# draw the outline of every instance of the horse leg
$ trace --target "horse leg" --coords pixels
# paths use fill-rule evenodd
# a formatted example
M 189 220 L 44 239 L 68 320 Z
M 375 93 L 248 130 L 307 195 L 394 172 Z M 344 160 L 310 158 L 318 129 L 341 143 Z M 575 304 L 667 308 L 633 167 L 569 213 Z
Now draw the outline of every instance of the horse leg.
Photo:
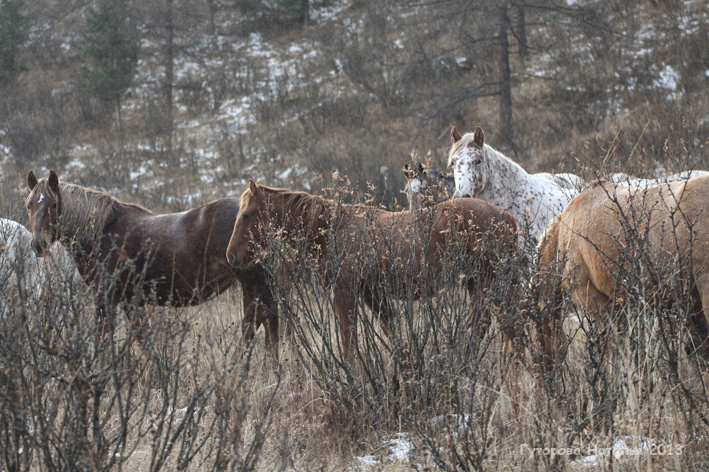
M 107 337 L 112 335 L 114 331 L 114 321 L 115 315 L 114 311 L 115 307 L 111 305 L 104 299 L 102 294 L 99 294 L 96 298 L 96 304 L 95 313 L 98 327 L 95 339 L 97 348 L 103 344 Z
M 540 275 L 543 279 L 551 277 L 550 279 L 540 281 L 543 285 L 540 295 L 541 321 L 541 334 L 544 372 L 547 374 L 553 373 L 557 360 L 555 354 L 558 350 L 557 348 L 564 340 L 564 335 L 562 327 L 563 321 L 563 291 L 569 288 L 559 284 L 553 272 L 552 274 Z
M 250 345 L 254 339 L 255 333 L 255 326 L 254 326 L 257 308 L 256 305 L 258 300 L 247 296 L 246 289 L 243 292 L 243 317 L 241 325 L 242 337 L 245 345 Z
M 693 311 L 689 318 L 690 332 L 695 348 L 703 347 L 700 352 L 702 352 L 705 359 L 709 361 L 709 280 L 702 280 L 701 283 L 697 283 L 697 289 L 699 296 L 695 298 L 695 303 Z
M 540 287 L 539 296 L 541 319 L 542 361 L 544 368 L 544 373 L 549 374 L 553 372 L 554 366 L 554 347 L 559 338 L 564 333 L 561 329 L 562 309 L 562 289 L 567 290 L 560 281 L 560 276 L 565 270 L 566 263 L 561 257 L 558 246 L 559 226 L 559 217 L 556 217 L 549 223 L 541 237 L 537 250 L 537 266 L 538 274 L 533 277 L 532 284 Z
M 277 356 L 278 338 L 278 310 L 277 303 L 268 286 L 257 283 L 253 283 L 242 282 L 242 293 L 244 312 L 244 317 L 242 321 L 242 335 L 246 345 L 250 345 L 254 338 L 257 327 L 263 324 L 266 332 L 265 347 L 269 354 Z
M 363 295 L 365 304 L 371 311 L 373 315 L 376 315 L 379 319 L 380 325 L 383 332 L 390 341 L 391 339 L 391 324 L 393 320 L 393 314 L 390 308 L 387 298 L 377 291 L 376 295 L 371 289 L 366 288 Z
M 259 297 L 256 315 L 256 324 L 263 324 L 266 334 L 265 343 L 265 347 L 269 354 L 277 358 L 278 356 L 279 331 L 278 304 L 275 298 L 272 294 L 270 288 L 264 287 Z
M 354 297 L 351 290 L 347 290 L 348 286 L 341 290 L 341 286 L 335 286 L 335 303 L 339 321 L 343 354 L 346 360 L 351 362 L 353 358 L 352 346 L 355 341 L 355 333 L 354 319 L 356 307 Z
M 477 344 L 483 340 L 489 327 L 489 321 L 487 311 L 483 315 L 482 319 L 479 319 L 480 310 L 488 310 L 487 307 L 483 306 L 483 291 L 478 288 L 478 284 L 473 279 L 469 279 L 467 283 L 467 289 L 470 299 L 470 305 L 472 320 L 471 328 L 473 331 L 473 337 Z
M 148 305 L 148 309 L 151 311 L 151 315 L 145 316 L 146 304 L 142 301 L 138 306 L 132 305 L 125 307 L 125 312 L 129 319 L 135 331 L 135 337 L 140 344 L 143 345 L 145 340 L 145 333 L 146 325 L 149 321 L 150 317 L 155 313 L 154 307 Z
M 601 331 L 610 325 L 609 312 L 610 301 L 609 297 L 599 291 L 589 278 L 585 278 L 576 284 L 576 288 L 572 291 L 572 295 L 585 309 L 586 314 L 590 316 L 599 327 Z M 614 342 L 609 351 L 613 367 L 618 358 L 619 347 Z M 608 341 L 614 341 L 611 337 Z M 602 346 L 602 342 L 597 345 Z M 606 336 L 611 334 L 607 332 Z

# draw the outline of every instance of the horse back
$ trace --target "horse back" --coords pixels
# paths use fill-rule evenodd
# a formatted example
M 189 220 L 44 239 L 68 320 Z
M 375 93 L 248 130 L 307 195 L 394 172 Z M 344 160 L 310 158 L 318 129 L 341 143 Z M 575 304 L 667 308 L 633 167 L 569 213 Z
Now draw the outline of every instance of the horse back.
M 438 206 L 438 210 L 449 214 L 461 219 L 469 229 L 472 229 L 478 236 L 491 233 L 498 234 L 505 239 L 512 238 L 516 247 L 516 238 L 517 226 L 516 221 L 513 215 L 507 211 L 497 206 L 486 201 L 474 198 L 457 198 L 443 203 Z
M 231 286 L 237 277 L 226 260 L 226 251 L 239 206 L 239 200 L 234 198 L 218 200 L 184 212 L 165 214 L 155 214 L 134 205 L 116 204 L 100 242 L 100 255 L 104 268 L 119 276 L 122 284 L 130 284 L 134 274 L 143 273 L 146 281 L 145 290 L 152 284 L 158 303 L 192 304 L 201 303 Z
M 709 217 L 705 209 L 709 200 L 709 175 L 688 180 L 661 184 L 649 187 L 627 187 L 604 181 L 593 182 L 571 202 L 558 218 L 556 246 L 558 250 L 564 252 L 567 258 L 565 275 L 574 274 L 575 279 L 588 277 L 601 292 L 609 296 L 615 291 L 615 262 L 627 256 L 628 244 L 644 241 L 647 234 L 647 246 L 643 249 L 658 262 L 662 259 L 671 260 L 679 249 L 683 254 L 693 245 L 694 266 L 706 270 L 709 266 Z

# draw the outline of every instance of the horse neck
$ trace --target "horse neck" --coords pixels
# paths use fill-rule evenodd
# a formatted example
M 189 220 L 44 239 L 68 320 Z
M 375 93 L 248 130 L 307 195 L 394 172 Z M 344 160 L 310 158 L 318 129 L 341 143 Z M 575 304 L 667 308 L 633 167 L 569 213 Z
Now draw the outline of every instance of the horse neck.
M 300 238 L 305 237 L 306 248 L 308 252 L 315 252 L 320 248 L 324 247 L 324 235 L 329 228 L 332 212 L 330 202 L 317 202 L 313 201 L 312 204 L 318 206 L 310 209 L 303 214 L 296 216 L 291 215 L 283 218 L 283 222 L 284 228 L 290 237 Z
M 479 193 L 478 197 L 514 213 L 524 210 L 527 198 L 533 194 L 538 184 L 521 166 L 506 156 L 485 144 L 484 150 L 489 167 L 489 174 L 485 188 Z
M 76 243 L 82 251 L 89 250 L 98 239 L 111 215 L 114 204 L 116 200 L 105 194 L 90 191 L 67 183 L 63 188 L 62 195 L 62 213 L 60 217 L 60 229 L 62 242 L 69 248 Z

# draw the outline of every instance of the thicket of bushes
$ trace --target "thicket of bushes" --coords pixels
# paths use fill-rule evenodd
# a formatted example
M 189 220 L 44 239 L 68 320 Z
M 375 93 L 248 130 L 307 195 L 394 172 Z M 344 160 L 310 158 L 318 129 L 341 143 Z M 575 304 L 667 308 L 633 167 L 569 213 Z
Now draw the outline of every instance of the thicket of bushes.
M 263 2 L 175 2 L 130 2 L 145 33 L 133 88 L 122 99 L 122 127 L 117 128 L 114 103 L 106 104 L 77 87 L 82 57 L 73 42 L 84 29 L 85 2 L 24 2 L 19 11 L 27 19 L 28 41 L 3 43 L 17 46 L 17 67 L 0 83 L 1 216 L 26 222 L 22 199 L 27 170 L 56 169 L 62 179 L 104 190 L 157 211 L 180 211 L 221 196 L 241 194 L 248 177 L 273 185 L 324 192 L 335 169 L 353 183 L 344 199 L 395 207 L 405 202 L 403 167 L 413 149 L 444 167 L 452 124 L 465 131 L 483 125 L 490 144 L 517 159 L 529 172 L 568 169 L 590 177 L 617 170 L 650 177 L 659 163 L 670 172 L 707 167 L 707 7 L 702 1 L 612 2 L 443 2 L 430 9 L 402 2 L 313 3 L 306 37 L 301 10 L 277 13 Z M 372 455 L 388 468 L 386 444 L 401 432 L 413 446 L 409 464 L 423 470 L 433 465 L 449 470 L 569 468 L 576 456 L 529 453 L 533 448 L 578 448 L 582 453 L 611 446 L 621 438 L 631 447 L 681 446 L 681 453 L 598 458 L 620 469 L 706 469 L 708 397 L 704 381 L 707 365 L 699 352 L 688 348 L 688 299 L 668 309 L 637 302 L 614 310 L 614 321 L 604 333 L 573 305 L 567 305 L 569 342 L 557 351 L 559 368 L 552 374 L 540 370 L 538 326 L 552 309 L 531 277 L 539 275 L 528 261 L 508 259 L 495 283 L 480 282 L 489 295 L 481 308 L 489 326 L 479 343 L 469 333 L 476 330 L 463 289 L 441 290 L 416 302 L 410 297 L 391 301 L 398 318 L 391 339 L 385 339 L 370 313 L 358 306 L 359 349 L 352 364 L 342 358 L 330 291 L 313 266 L 300 265 L 282 281 L 283 251 L 265 253 L 288 332 L 278 362 L 240 344 L 238 288 L 206 305 L 189 310 L 144 309 L 144 344 L 135 342 L 136 327 L 119 313 L 115 334 L 99 343 L 91 296 L 48 285 L 38 306 L 21 293 L 0 325 L 0 449 L 5 470 L 128 469 L 335 469 L 352 467 L 353 456 Z M 513 129 L 511 144 L 499 113 L 502 92 L 500 25 L 508 30 Z M 254 32 L 283 56 L 295 43 L 304 50 L 285 75 L 246 48 Z M 633 267 L 620 282 L 640 297 L 648 289 L 643 267 Z M 252 119 L 239 124 L 222 117 L 226 105 L 248 102 Z M 174 7 L 174 57 L 165 56 L 167 5 Z M 198 72 L 167 78 L 166 68 L 190 60 Z M 521 326 L 513 346 L 499 328 L 512 319 Z M 456 279 L 460 267 L 452 263 L 445 276 Z M 617 345 L 615 362 L 603 355 Z
M 244 347 L 240 338 L 241 302 L 237 289 L 207 304 L 189 310 L 132 307 L 130 319 L 119 311 L 114 334 L 102 337 L 103 326 L 94 316 L 92 296 L 64 285 L 46 285 L 40 304 L 30 304 L 22 293 L 0 325 L 0 411 L 0 458 L 6 470 L 129 469 L 165 470 L 340 469 L 358 466 L 355 456 L 374 456 L 372 468 L 398 467 L 389 462 L 387 444 L 396 439 L 409 443 L 408 464 L 416 469 L 485 470 L 511 467 L 526 470 L 570 470 L 596 451 L 627 444 L 626 455 L 597 454 L 595 465 L 630 470 L 702 470 L 706 467 L 709 397 L 704 381 L 707 367 L 703 346 L 694 345 L 687 321 L 695 308 L 685 279 L 655 280 L 639 262 L 651 249 L 630 243 L 620 255 L 628 268 L 618 281 L 630 298 L 613 309 L 603 328 L 564 297 L 566 341 L 555 347 L 555 371 L 543 369 L 541 324 L 557 307 L 550 296 L 561 289 L 555 272 L 540 273 L 526 254 L 508 254 L 495 265 L 496 280 L 481 279 L 473 261 L 461 255 L 455 243 L 447 247 L 446 267 L 440 279 L 426 278 L 403 263 L 394 277 L 383 272 L 374 250 L 358 256 L 355 262 L 368 271 L 395 314 L 389 339 L 358 297 L 356 330 L 358 346 L 352 359 L 343 357 L 330 280 L 321 276 L 318 264 L 307 258 L 293 265 L 294 247 L 302 250 L 302 241 L 285 239 L 275 228 L 259 260 L 273 275 L 272 286 L 278 298 L 285 332 L 278 359 L 268 357 L 260 345 Z M 482 300 L 473 313 L 460 274 L 476 277 Z M 677 301 L 669 307 L 652 304 L 646 294 L 672 292 Z M 412 238 L 425 234 L 425 219 L 410 229 Z M 361 296 L 367 284 L 346 288 Z M 421 291 L 404 290 L 415 279 Z M 505 334 L 515 325 L 516 338 L 512 341 Z M 642 222 L 631 222 L 629 235 Z M 546 454 L 550 448 L 567 453 Z

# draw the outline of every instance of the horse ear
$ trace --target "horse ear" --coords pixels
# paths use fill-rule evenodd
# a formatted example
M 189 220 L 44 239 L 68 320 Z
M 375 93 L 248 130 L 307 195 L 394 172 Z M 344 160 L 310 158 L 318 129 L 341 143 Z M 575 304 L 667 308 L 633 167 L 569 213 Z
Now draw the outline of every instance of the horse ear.
M 253 180 L 249 178 L 249 184 L 250 190 L 253 196 L 258 197 L 260 196 L 261 192 L 261 190 L 260 185 Z
M 50 170 L 50 174 L 48 180 L 49 187 L 53 192 L 58 193 L 59 191 L 59 180 L 57 174 L 52 170 Z
M 459 132 L 455 126 L 453 126 L 450 135 L 452 144 L 454 144 L 460 140 L 462 139 L 462 135 Z
M 473 142 L 479 147 L 482 148 L 484 144 L 484 133 L 481 127 L 477 126 L 475 130 L 473 138 Z
M 29 171 L 28 175 L 27 176 L 27 185 L 30 191 L 32 191 L 38 183 L 38 180 L 34 174 L 33 171 Z

